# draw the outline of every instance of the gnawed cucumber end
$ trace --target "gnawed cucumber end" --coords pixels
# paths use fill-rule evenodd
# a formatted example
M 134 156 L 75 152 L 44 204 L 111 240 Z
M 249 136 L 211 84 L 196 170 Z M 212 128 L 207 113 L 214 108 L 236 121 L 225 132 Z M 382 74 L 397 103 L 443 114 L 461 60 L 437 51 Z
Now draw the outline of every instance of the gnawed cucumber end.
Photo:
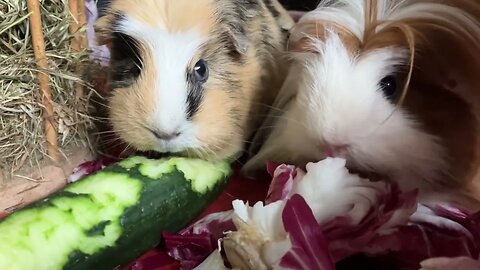
M 72 252 L 77 251 L 87 254 L 92 254 L 108 246 L 113 246 L 122 233 L 120 218 L 125 209 L 138 203 L 142 186 L 141 181 L 120 173 L 108 172 L 101 172 L 90 176 L 68 187 L 63 194 L 44 201 L 43 205 L 33 208 L 27 208 L 9 216 L 0 223 L 0 269 L 29 269 L 50 270 L 61 269 L 67 263 Z M 103 232 L 92 233 L 92 229 L 100 225 L 104 223 Z
M 219 179 L 223 179 L 230 174 L 231 170 L 229 163 L 225 162 L 212 163 L 204 160 L 178 157 L 173 158 L 154 160 L 143 160 L 139 168 L 140 173 L 143 175 L 153 179 L 159 179 L 164 174 L 170 173 L 176 170 L 178 170 L 182 172 L 187 180 L 191 182 L 192 188 L 195 192 L 202 194 L 210 190 L 217 184 Z
M 128 170 L 133 168 L 140 164 L 141 164 L 148 161 L 153 161 L 145 157 L 139 156 L 133 156 L 116 163 L 120 166 Z
M 213 163 L 213 164 L 206 161 L 197 159 L 195 160 L 191 160 L 179 159 L 176 163 L 177 169 L 181 171 L 184 175 L 187 180 L 191 181 L 192 189 L 196 192 L 203 194 L 214 187 L 217 183 L 218 179 L 222 179 L 231 173 L 230 165 L 226 162 Z

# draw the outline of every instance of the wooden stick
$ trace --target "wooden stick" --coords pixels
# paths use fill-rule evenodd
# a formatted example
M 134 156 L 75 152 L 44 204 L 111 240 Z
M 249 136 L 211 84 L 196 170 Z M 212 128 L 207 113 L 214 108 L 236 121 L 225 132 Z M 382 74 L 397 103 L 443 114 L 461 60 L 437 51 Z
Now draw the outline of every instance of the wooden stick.
M 86 13 L 85 0 L 78 0 L 78 17 L 79 29 L 83 28 L 81 27 L 86 27 L 87 21 Z M 87 48 L 88 44 L 88 42 L 86 32 L 81 36 L 80 48 L 82 49 Z
M 53 104 L 51 96 L 51 90 L 49 82 L 50 80 L 49 75 L 45 72 L 48 68 L 47 59 L 45 49 L 45 44 L 42 29 L 42 24 L 41 13 L 39 4 L 39 0 L 27 0 L 28 9 L 31 14 L 30 19 L 30 23 L 34 53 L 37 65 L 39 69 L 38 76 L 40 91 L 42 96 L 41 101 L 44 107 L 43 116 L 44 133 L 45 133 L 47 144 L 48 144 L 47 153 L 54 161 L 58 161 L 58 153 L 57 134 L 55 129 Z
M 71 15 L 71 19 L 69 27 L 70 34 L 72 34 L 73 38 L 71 42 L 71 47 L 73 51 L 78 52 L 80 49 L 80 43 L 78 29 L 79 31 L 79 24 L 78 15 L 79 17 L 78 10 L 78 0 L 69 0 L 69 10 Z
M 75 52 L 79 52 L 86 47 L 87 43 L 85 38 L 81 36 L 80 30 L 86 23 L 85 4 L 83 0 L 69 0 L 69 10 L 71 15 L 71 19 L 70 23 L 69 28 L 70 33 L 73 37 L 71 41 L 71 50 Z M 81 83 L 75 83 L 74 86 L 77 100 L 83 97 L 84 93 L 83 87 Z M 77 67 L 76 70 L 77 73 L 82 73 L 81 67 Z

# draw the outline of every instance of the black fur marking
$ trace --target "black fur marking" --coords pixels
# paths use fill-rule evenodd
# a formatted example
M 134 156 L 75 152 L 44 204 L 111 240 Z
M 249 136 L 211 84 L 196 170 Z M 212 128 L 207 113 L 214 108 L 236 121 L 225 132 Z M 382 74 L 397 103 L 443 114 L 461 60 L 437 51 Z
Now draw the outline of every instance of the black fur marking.
M 112 26 L 113 31 L 111 42 L 112 43 L 111 52 L 110 68 L 111 72 L 110 77 L 112 87 L 117 88 L 129 87 L 140 75 L 142 68 L 142 61 L 136 40 L 133 38 L 123 33 L 116 31 L 116 24 L 123 20 L 123 16 L 119 14 L 116 14 L 114 23 Z
M 191 119 L 198 111 L 202 101 L 203 97 L 204 88 L 202 83 L 198 83 L 196 80 L 194 75 L 193 75 L 192 71 L 188 70 L 186 74 L 187 76 L 188 91 L 187 100 L 187 119 Z
M 101 17 L 105 15 L 110 7 L 112 1 L 110 0 L 98 0 L 97 3 L 98 16 Z
M 110 64 L 111 68 L 111 74 L 110 76 L 112 85 L 116 88 L 130 86 L 140 75 L 142 67 L 142 61 L 140 57 L 140 53 L 137 46 L 136 40 L 129 36 L 118 32 L 113 33 Z
M 268 9 L 275 18 L 279 17 L 280 16 L 280 12 L 276 9 L 271 0 L 264 0 L 266 5 Z

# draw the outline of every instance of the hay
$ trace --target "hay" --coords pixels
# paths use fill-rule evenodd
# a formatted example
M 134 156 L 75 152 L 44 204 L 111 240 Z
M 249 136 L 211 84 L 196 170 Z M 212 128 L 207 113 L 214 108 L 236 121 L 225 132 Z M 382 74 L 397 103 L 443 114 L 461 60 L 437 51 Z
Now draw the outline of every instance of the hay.
M 36 166 L 41 159 L 47 155 L 42 123 L 42 108 L 38 83 L 36 75 L 37 71 L 30 36 L 27 6 L 26 1 L 10 0 L 0 0 L 0 171 L 14 172 L 23 166 Z M 69 42 L 71 38 L 69 31 L 70 16 L 68 8 L 68 0 L 41 0 L 43 26 L 49 69 L 43 72 L 49 72 L 55 115 L 55 122 L 60 150 L 75 146 L 90 147 L 87 132 L 92 125 L 92 119 L 86 114 L 88 97 L 76 98 L 73 82 L 82 82 L 79 74 L 74 74 L 77 67 L 88 64 L 88 51 L 72 52 L 69 48 Z

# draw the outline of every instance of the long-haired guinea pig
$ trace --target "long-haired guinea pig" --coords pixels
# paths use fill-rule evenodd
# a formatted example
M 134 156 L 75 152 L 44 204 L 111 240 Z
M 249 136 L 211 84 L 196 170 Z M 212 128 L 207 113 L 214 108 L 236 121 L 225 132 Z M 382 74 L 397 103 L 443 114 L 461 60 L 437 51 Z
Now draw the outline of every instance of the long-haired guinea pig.
M 399 182 L 402 188 L 465 188 L 475 179 L 479 183 L 480 124 L 480 2 L 473 0 L 378 0 L 338 0 L 321 2 L 316 10 L 306 13 L 291 31 L 289 50 L 293 62 L 288 76 L 275 102 L 269 118 L 264 124 L 263 145 L 243 168 L 247 174 L 263 166 L 265 161 L 284 162 L 300 165 L 330 156 L 345 158 L 350 169 L 361 173 L 385 177 Z
M 183 154 L 213 160 L 236 157 L 244 149 L 244 144 L 253 133 L 267 112 L 261 113 L 261 109 L 272 102 L 284 76 L 281 71 L 281 55 L 285 52 L 289 29 L 294 25 L 292 18 L 276 0 L 113 0 L 95 26 L 101 44 L 109 44 L 111 49 L 110 76 L 109 82 L 111 90 L 109 117 L 114 130 L 122 140 L 138 151 Z

